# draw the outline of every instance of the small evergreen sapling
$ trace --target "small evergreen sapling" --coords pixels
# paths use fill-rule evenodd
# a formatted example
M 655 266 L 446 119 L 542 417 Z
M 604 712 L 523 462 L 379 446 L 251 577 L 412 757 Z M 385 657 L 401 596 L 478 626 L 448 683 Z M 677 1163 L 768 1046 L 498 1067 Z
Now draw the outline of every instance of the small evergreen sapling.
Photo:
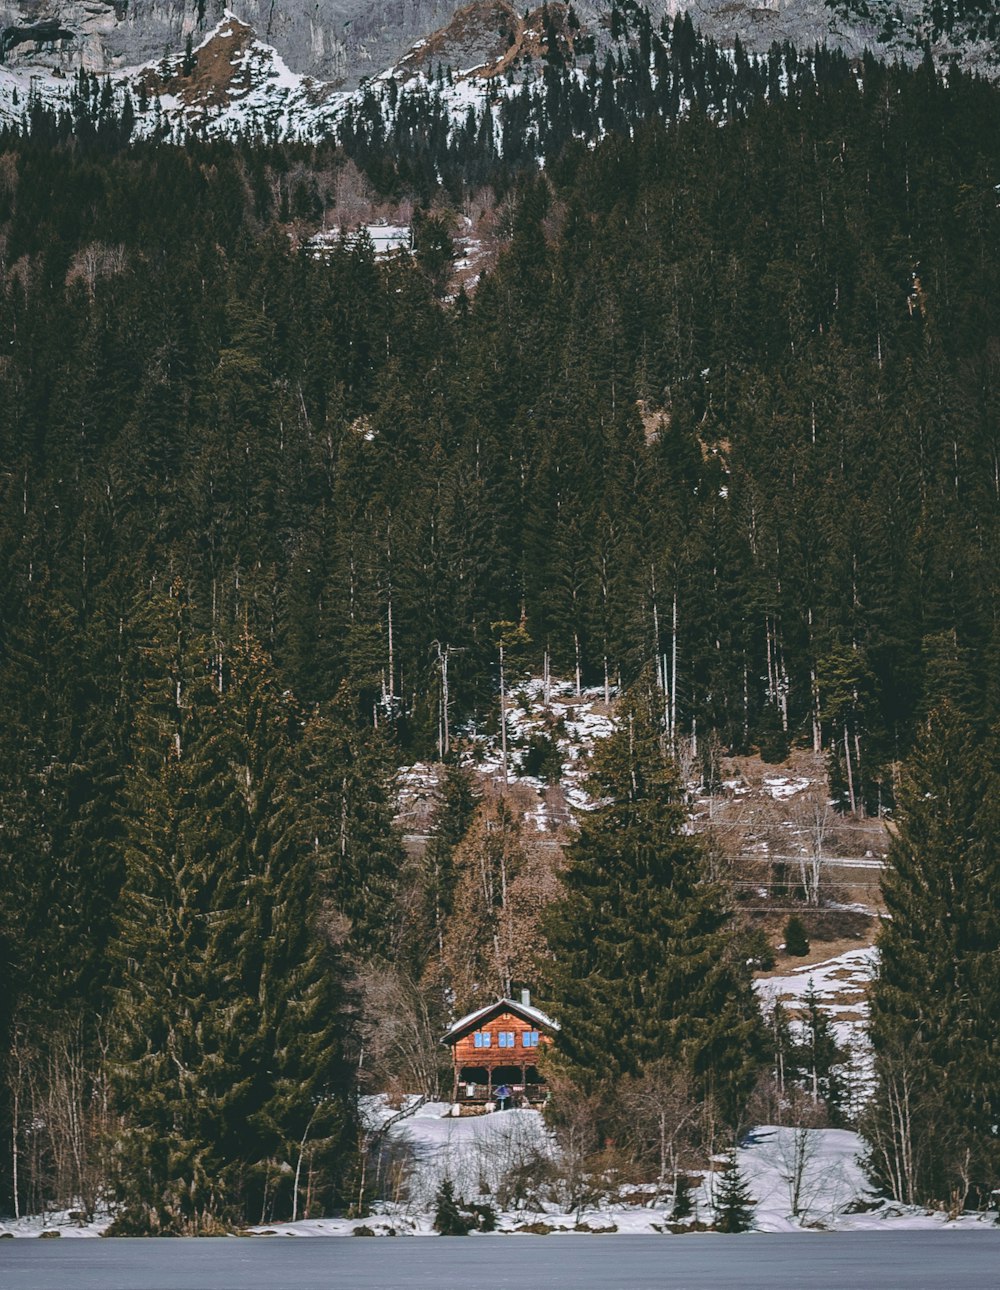
M 839 1069 L 848 1056 L 838 1045 L 831 1020 L 823 1010 L 811 977 L 803 1001 L 805 1009 L 801 1032 L 801 1040 L 795 1051 L 796 1065 L 802 1076 L 806 1090 L 812 1096 L 814 1103 L 823 1100 L 832 1124 L 842 1123 L 844 1104 L 847 1094 L 843 1077 Z
M 694 1205 L 691 1193 L 692 1185 L 691 1178 L 685 1174 L 678 1174 L 670 1217 L 673 1222 L 680 1222 L 691 1217 L 694 1212 Z
M 798 957 L 805 957 L 809 952 L 810 946 L 803 923 L 797 916 L 793 915 L 789 918 L 785 928 L 785 950 L 788 955 Z
M 715 1225 L 716 1230 L 728 1234 L 748 1231 L 752 1225 L 752 1210 L 754 1202 L 739 1168 L 735 1148 L 731 1148 L 727 1156 L 726 1164 L 715 1191 L 714 1201 Z
M 436 1202 L 434 1229 L 443 1236 L 465 1236 L 475 1224 L 475 1218 L 463 1213 L 455 1197 L 453 1183 L 447 1178 L 442 1181 L 435 1198 Z
M 762 928 L 754 928 L 745 936 L 745 952 L 748 963 L 754 970 L 769 971 L 773 969 L 775 964 L 775 956 L 773 947 L 767 935 Z

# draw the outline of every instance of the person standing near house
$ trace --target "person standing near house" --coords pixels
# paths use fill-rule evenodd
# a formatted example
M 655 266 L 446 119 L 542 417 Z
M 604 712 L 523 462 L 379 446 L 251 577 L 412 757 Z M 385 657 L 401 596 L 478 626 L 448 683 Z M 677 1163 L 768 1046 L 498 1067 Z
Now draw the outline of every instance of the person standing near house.
M 498 1110 L 506 1110 L 506 1104 L 511 1097 L 512 1093 L 510 1086 L 504 1083 L 497 1088 L 494 1093 L 498 1106 Z

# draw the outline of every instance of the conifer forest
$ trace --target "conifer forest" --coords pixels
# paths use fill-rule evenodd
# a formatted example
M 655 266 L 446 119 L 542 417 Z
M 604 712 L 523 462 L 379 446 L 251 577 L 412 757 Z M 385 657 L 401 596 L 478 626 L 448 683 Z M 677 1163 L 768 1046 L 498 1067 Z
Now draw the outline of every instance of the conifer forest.
M 80 75 L 72 113 L 30 103 L 0 139 L 0 1214 L 105 1213 L 116 1234 L 203 1234 L 330 1214 L 365 1215 L 403 1192 L 403 1167 L 363 1110 L 374 1097 L 452 1099 L 452 1061 L 440 1038 L 460 1016 L 525 988 L 560 1028 L 541 1065 L 551 1091 L 543 1116 L 558 1154 L 510 1171 L 493 1204 L 559 1186 L 577 1209 L 612 1177 L 669 1196 L 679 1223 L 698 1170 L 718 1159 L 721 1231 L 749 1225 L 735 1145 L 754 1123 L 852 1129 L 864 1140 L 871 1188 L 898 1203 L 957 1213 L 996 1208 L 1000 1155 L 1000 88 L 962 69 L 776 46 L 764 57 L 717 47 L 682 17 L 659 30 L 631 6 L 619 56 L 575 72 L 553 32 L 538 80 L 447 123 L 435 94 L 387 103 L 374 86 L 326 139 L 137 132 L 137 106 Z M 866 924 L 879 959 L 868 993 L 870 1059 L 861 1094 L 846 1094 L 843 1051 L 815 998 L 796 1019 L 759 1005 L 752 977 L 853 916 L 800 867 L 761 893 L 714 827 L 690 825 L 693 798 L 721 801 L 734 764 L 782 765 L 799 755 L 820 769 L 831 829 L 876 830 L 887 854 Z M 553 677 L 596 697 L 610 731 L 585 753 L 587 801 L 540 845 L 522 779 L 562 792 L 554 731 L 519 740 L 507 704 Z M 364 232 L 314 247 L 317 231 L 385 221 L 412 228 L 412 250 L 384 256 Z M 432 769 L 425 818 L 408 826 L 399 788 L 416 765 Z

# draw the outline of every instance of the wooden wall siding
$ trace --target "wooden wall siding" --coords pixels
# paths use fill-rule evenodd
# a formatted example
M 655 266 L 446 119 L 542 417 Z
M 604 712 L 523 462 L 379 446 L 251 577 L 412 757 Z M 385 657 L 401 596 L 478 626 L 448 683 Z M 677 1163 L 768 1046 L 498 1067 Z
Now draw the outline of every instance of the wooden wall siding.
M 503 1013 L 460 1038 L 453 1045 L 453 1060 L 456 1067 L 479 1067 L 491 1069 L 501 1066 L 533 1066 L 542 1047 L 552 1042 L 551 1037 L 539 1030 L 539 1043 L 537 1047 L 524 1047 L 521 1040 L 521 1033 L 539 1029 L 538 1027 L 508 1013 Z M 491 1033 L 491 1046 L 487 1048 L 476 1048 L 474 1036 L 478 1030 Z M 499 1048 L 499 1035 L 501 1031 L 515 1032 L 514 1048 Z

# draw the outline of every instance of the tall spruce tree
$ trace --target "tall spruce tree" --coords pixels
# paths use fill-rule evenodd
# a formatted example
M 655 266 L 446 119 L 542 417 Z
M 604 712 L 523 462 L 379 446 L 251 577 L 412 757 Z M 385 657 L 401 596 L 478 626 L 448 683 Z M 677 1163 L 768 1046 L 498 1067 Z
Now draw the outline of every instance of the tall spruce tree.
M 398 950 L 399 924 L 395 902 L 405 857 L 400 836 L 392 827 L 394 774 L 389 747 L 378 731 L 358 718 L 356 701 L 345 684 L 332 703 L 320 705 L 306 726 L 304 774 L 307 791 L 304 820 L 316 847 L 328 860 L 333 905 L 350 920 L 352 949 L 357 956 L 392 956 Z
M 793 1058 L 797 1066 L 801 1083 L 815 1103 L 823 1102 L 832 1124 L 842 1124 L 847 1092 L 841 1068 L 847 1058 L 847 1053 L 838 1045 L 832 1021 L 822 1006 L 811 977 L 803 998 L 804 1012 L 799 1029 L 799 1041 L 794 1047 Z
M 955 710 L 945 706 L 931 714 L 902 782 L 899 831 L 891 846 L 883 890 L 888 915 L 878 937 L 879 967 L 871 995 L 871 1027 L 876 1056 L 876 1092 L 865 1127 L 877 1176 L 900 1201 L 960 1205 L 968 1201 L 984 1204 L 1000 1182 L 1000 1058 L 996 1021 L 1000 1011 L 1000 861 L 996 745 L 991 759 L 977 751 L 973 730 Z
M 162 616 L 139 720 L 136 758 L 125 797 L 125 878 L 116 948 L 120 972 L 112 1072 L 125 1127 L 118 1154 L 119 1231 L 199 1234 L 235 1223 L 296 1213 L 303 1156 L 329 1198 L 352 1121 L 350 1073 L 344 1054 L 349 1008 L 341 957 L 323 927 L 328 874 L 306 828 L 295 764 L 301 721 L 258 648 L 251 642 L 221 653 L 189 633 L 183 601 L 177 595 Z
M 552 958 L 547 1002 L 562 1026 L 557 1039 L 558 1058 L 568 1077 L 587 1090 L 613 1086 L 616 1076 L 641 1073 L 648 1065 L 666 1057 L 686 1068 L 699 1095 L 713 1097 L 725 1119 L 734 1123 L 753 1084 L 762 1056 L 761 1024 L 746 968 L 732 956 L 729 920 L 720 889 L 706 879 L 701 845 L 685 832 L 681 789 L 674 765 L 664 757 L 652 722 L 636 705 L 624 712 L 620 729 L 601 744 L 595 753 L 591 789 L 600 805 L 584 817 L 570 850 L 564 898 L 554 905 L 549 922 L 549 948 Z
M 471 771 L 458 765 L 449 765 L 440 788 L 440 799 L 435 810 L 430 837 L 424 856 L 420 878 L 419 928 L 414 929 L 412 953 L 418 973 L 430 968 L 430 975 L 440 977 L 443 963 L 445 933 L 454 902 L 455 870 L 455 852 L 470 826 L 479 801 Z
M 212 1230 L 232 1216 L 233 1199 L 222 1144 L 225 1134 L 224 1105 L 232 1080 L 226 1053 L 232 1031 L 227 1021 L 240 1002 L 233 975 L 224 970 L 215 933 L 227 903 L 222 818 L 227 776 L 223 749 L 214 735 L 213 716 L 219 698 L 198 642 L 191 641 L 189 614 L 177 587 L 168 603 L 159 607 L 147 659 L 149 671 L 137 722 L 135 761 L 127 780 L 123 807 L 125 876 L 119 910 L 116 1036 L 111 1055 L 114 1090 L 127 1119 L 119 1151 L 119 1230 L 129 1233 L 195 1233 Z

